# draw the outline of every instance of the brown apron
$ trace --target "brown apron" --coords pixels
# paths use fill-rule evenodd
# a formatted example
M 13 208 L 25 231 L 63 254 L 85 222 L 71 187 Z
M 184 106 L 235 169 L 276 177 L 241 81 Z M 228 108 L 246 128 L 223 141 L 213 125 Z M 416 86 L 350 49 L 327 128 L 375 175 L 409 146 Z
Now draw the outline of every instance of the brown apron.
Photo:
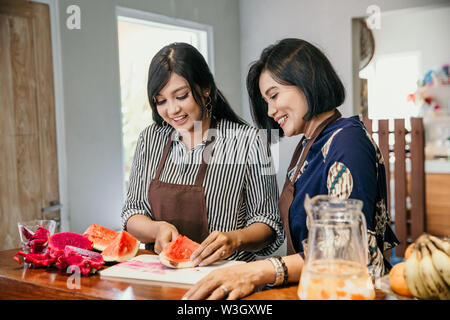
M 200 243 L 209 235 L 209 230 L 205 196 L 205 189 L 203 185 L 207 167 L 204 157 L 202 155 L 202 162 L 199 167 L 194 185 L 185 185 L 162 182 L 160 177 L 172 143 L 172 136 L 174 131 L 172 131 L 165 147 L 154 178 L 151 180 L 148 195 L 149 202 L 151 207 L 153 220 L 165 221 L 174 225 L 180 234 L 184 235 L 197 242 Z M 214 144 L 214 138 L 209 135 L 204 150 L 207 148 L 210 143 Z M 211 129 L 216 126 L 215 120 L 211 120 Z M 148 244 L 145 248 L 151 248 L 152 244 Z M 212 144 L 210 150 L 212 150 Z
M 289 166 L 287 172 L 293 169 L 296 164 L 298 159 L 301 155 L 298 166 L 291 180 L 287 174 L 285 182 L 279 201 L 279 208 L 285 231 L 287 244 L 287 253 L 288 255 L 296 253 L 292 240 L 290 229 L 289 215 L 290 207 L 294 198 L 295 186 L 295 182 L 300 173 L 301 168 L 313 143 L 320 134 L 328 125 L 341 117 L 340 112 L 335 108 L 335 113 L 330 117 L 323 121 L 315 130 L 310 140 L 306 143 L 304 151 L 302 153 L 302 143 L 304 138 L 301 139 L 295 150 Z

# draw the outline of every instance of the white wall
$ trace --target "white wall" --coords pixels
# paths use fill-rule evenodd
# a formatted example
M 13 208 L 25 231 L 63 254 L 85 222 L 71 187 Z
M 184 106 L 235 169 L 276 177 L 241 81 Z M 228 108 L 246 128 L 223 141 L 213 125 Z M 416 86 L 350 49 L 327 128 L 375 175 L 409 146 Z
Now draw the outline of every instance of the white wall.
M 115 12 L 116 5 L 211 25 L 214 35 L 215 70 L 217 85 L 224 93 L 237 112 L 241 112 L 240 60 L 239 7 L 238 0 L 166 0 L 60 0 L 59 5 L 63 83 L 64 89 L 64 118 L 67 178 L 67 206 L 70 219 L 70 230 L 74 232 L 83 232 L 89 224 L 96 223 L 112 228 L 120 228 L 120 214 L 123 202 L 122 136 L 121 131 L 119 63 L 117 41 L 117 30 Z M 77 4 L 81 10 L 81 30 L 69 30 L 66 26 L 67 6 Z
M 448 1 L 449 6 L 445 7 L 427 7 L 420 10 L 414 9 L 409 9 L 393 11 L 388 12 L 382 16 L 383 27 L 374 31 L 374 37 L 376 45 L 375 56 L 380 55 L 419 51 L 422 57 L 419 69 L 421 77 L 431 69 L 435 70 L 439 68 L 445 63 L 450 63 L 450 1 Z
M 290 37 L 301 38 L 310 42 L 322 49 L 330 60 L 341 79 L 346 89 L 346 101 L 339 109 L 344 116 L 353 116 L 352 89 L 352 46 L 351 19 L 355 17 L 365 17 L 368 6 L 373 5 L 379 6 L 382 13 L 386 11 L 448 3 L 448 1 L 416 0 L 338 0 L 317 0 L 313 1 L 303 0 L 240 0 L 241 47 L 241 66 L 243 94 L 242 103 L 244 118 L 251 122 L 247 93 L 245 87 L 245 79 L 251 62 L 257 59 L 264 48 L 280 39 Z M 280 192 L 284 182 L 285 174 L 295 147 L 300 137 L 284 138 L 279 147 L 278 181 Z M 381 28 L 383 28 L 383 20 L 381 20 Z

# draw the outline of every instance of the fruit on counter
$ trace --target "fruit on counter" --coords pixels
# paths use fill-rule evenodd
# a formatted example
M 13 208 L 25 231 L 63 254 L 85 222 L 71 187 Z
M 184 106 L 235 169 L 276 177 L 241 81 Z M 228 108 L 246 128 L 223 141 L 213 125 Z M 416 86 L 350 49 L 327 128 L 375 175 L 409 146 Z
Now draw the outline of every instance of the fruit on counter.
M 120 234 L 113 230 L 97 224 L 91 224 L 86 230 L 83 234 L 85 236 L 91 241 L 93 242 L 93 248 L 96 250 L 101 251 L 105 250 L 108 245 Z
M 195 267 L 194 263 L 190 259 L 191 254 L 201 245 L 194 241 L 183 235 L 179 235 L 177 238 L 165 246 L 163 250 L 159 255 L 160 262 L 164 265 L 168 267 L 175 268 L 184 268 Z
M 50 236 L 50 232 L 46 229 L 44 227 L 40 226 L 38 228 L 34 233 L 24 226 L 20 226 L 20 231 L 24 237 L 24 238 L 28 240 L 26 244 L 27 247 L 30 248 L 30 253 L 35 254 L 37 254 L 43 252 L 47 245 L 47 242 Z
M 31 253 L 27 253 L 23 251 L 18 251 L 13 257 L 20 265 L 22 262 L 20 258 L 20 257 L 24 257 L 24 262 L 32 264 L 32 266 L 37 267 L 44 267 L 49 266 L 55 263 L 55 259 L 50 257 L 48 254 L 43 254 L 41 253 L 37 254 Z
M 417 244 L 416 244 L 413 249 L 410 256 L 405 263 L 405 278 L 408 288 L 415 297 L 422 299 L 427 299 L 431 298 L 426 289 L 419 273 L 419 269 L 420 257 L 418 256 L 419 252 Z
M 450 256 L 449 256 L 442 251 L 437 248 L 434 244 L 434 241 L 431 240 L 432 238 L 430 237 L 430 241 L 426 241 L 426 245 L 431 252 L 432 256 L 432 262 L 436 269 L 444 280 L 449 287 L 450 285 Z
M 407 260 L 409 257 L 411 253 L 413 248 L 415 245 L 414 241 L 413 243 L 410 244 L 406 249 L 404 255 L 405 260 Z
M 444 240 L 427 234 L 422 234 L 415 242 L 410 255 L 405 263 L 405 278 L 407 286 L 411 293 L 416 297 L 420 299 L 437 299 L 446 300 L 450 299 L 450 289 L 449 284 L 446 280 L 450 271 L 449 255 L 445 250 L 450 247 L 448 240 Z
M 422 256 L 420 263 L 419 271 L 424 283 L 425 287 L 428 291 L 428 292 L 434 299 L 438 298 L 441 300 L 450 300 L 450 291 L 445 282 L 439 274 L 432 262 L 431 254 L 425 244 L 426 243 L 421 243 L 420 245 Z
M 429 238 L 438 248 L 449 256 L 450 256 L 450 241 L 448 240 L 442 240 L 434 236 L 430 235 Z
M 43 253 L 28 253 L 21 251 L 17 252 L 13 257 L 19 264 L 22 263 L 21 257 L 26 263 L 30 263 L 35 267 L 46 267 L 54 265 L 60 269 L 64 269 L 70 266 L 74 267 L 76 266 L 80 267 L 81 273 L 85 275 L 95 271 L 101 267 L 104 263 L 103 259 L 99 259 L 95 252 L 91 251 L 92 247 L 92 242 L 87 238 L 79 234 L 71 232 L 62 232 L 53 234 L 48 240 L 48 243 Z
M 412 293 L 410 291 L 407 286 L 404 275 L 405 263 L 406 262 L 401 262 L 396 264 L 395 264 L 389 273 L 389 280 L 392 290 L 396 293 L 403 296 L 409 297 L 413 297 Z
M 70 271 L 73 271 L 74 267 L 78 267 L 82 275 L 87 275 L 90 273 L 94 273 L 101 268 L 104 263 L 103 257 L 100 253 L 68 245 L 64 248 L 64 254 L 59 257 L 57 265 L 59 269 L 65 269 L 70 266 Z
M 111 262 L 120 262 L 128 260 L 132 258 L 136 255 L 139 248 L 140 242 L 134 237 L 126 231 L 121 231 L 118 235 L 103 251 L 102 254 L 104 261 Z
M 70 232 L 61 232 L 53 235 L 49 238 L 48 248 L 47 250 L 52 257 L 58 257 L 63 255 L 65 247 L 68 245 L 89 250 L 93 248 L 92 242 L 84 236 L 76 233 Z

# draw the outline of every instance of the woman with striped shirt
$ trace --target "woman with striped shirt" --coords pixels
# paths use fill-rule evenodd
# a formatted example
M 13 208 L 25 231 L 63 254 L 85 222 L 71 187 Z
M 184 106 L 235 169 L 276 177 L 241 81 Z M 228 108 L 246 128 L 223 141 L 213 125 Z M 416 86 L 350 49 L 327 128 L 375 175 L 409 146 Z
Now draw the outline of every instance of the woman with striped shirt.
M 258 130 L 247 125 L 234 113 L 226 100 L 215 84 L 211 73 L 202 55 L 193 46 L 183 43 L 175 43 L 162 48 L 153 58 L 149 68 L 148 93 L 155 123 L 146 128 L 139 136 L 130 176 L 130 183 L 122 214 L 123 228 L 148 246 L 154 244 L 155 253 L 161 252 L 165 245 L 182 234 L 202 244 L 190 257 L 196 265 L 207 265 L 221 259 L 230 259 L 250 261 L 255 259 L 255 255 L 267 255 L 276 250 L 284 240 L 284 233 L 278 208 L 278 189 L 268 146 Z

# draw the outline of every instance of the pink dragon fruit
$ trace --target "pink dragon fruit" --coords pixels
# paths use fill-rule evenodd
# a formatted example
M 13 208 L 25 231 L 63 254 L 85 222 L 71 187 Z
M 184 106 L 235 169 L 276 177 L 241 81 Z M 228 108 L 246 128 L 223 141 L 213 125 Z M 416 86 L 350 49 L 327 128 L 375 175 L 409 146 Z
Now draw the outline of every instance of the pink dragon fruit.
M 57 233 L 51 236 L 48 243 L 48 249 L 52 258 L 56 259 L 60 256 L 64 254 L 64 250 L 67 245 L 89 250 L 93 248 L 93 243 L 86 237 L 82 235 L 76 233 L 70 232 L 60 232 L 62 233 Z
M 20 257 L 23 257 L 25 262 L 30 263 L 35 267 L 48 266 L 55 264 L 58 268 L 63 269 L 72 266 L 78 266 L 82 274 L 85 275 L 100 268 L 104 263 L 102 256 L 98 253 L 89 250 L 93 248 L 92 242 L 85 236 L 76 233 L 68 232 L 62 232 L 51 235 L 48 240 L 48 244 L 44 253 L 28 253 L 21 251 L 17 252 L 13 258 L 20 263 L 22 262 Z
M 50 232 L 46 229 L 41 226 L 37 227 L 39 228 L 34 233 L 28 229 L 24 226 L 23 227 L 22 225 L 20 230 L 24 237 L 24 238 L 28 240 L 27 244 L 26 242 L 26 247 L 30 249 L 30 253 L 34 254 L 38 254 L 43 252 L 46 248 L 47 244 L 47 242 L 50 236 Z
M 56 264 L 58 268 L 62 269 L 66 269 L 68 267 L 72 267 L 68 270 L 73 271 L 74 267 L 78 267 L 83 275 L 88 275 L 91 271 L 94 272 L 101 267 L 104 263 L 102 255 L 100 253 L 76 247 L 67 245 L 64 250 L 64 254 L 60 256 L 57 260 Z
M 20 251 L 15 254 L 13 258 L 20 263 L 21 263 L 21 259 L 18 257 L 23 257 L 26 263 L 30 263 L 35 266 L 49 266 L 53 264 L 54 263 L 54 259 L 50 258 L 50 256 L 45 253 L 46 254 L 27 253 L 23 251 Z

